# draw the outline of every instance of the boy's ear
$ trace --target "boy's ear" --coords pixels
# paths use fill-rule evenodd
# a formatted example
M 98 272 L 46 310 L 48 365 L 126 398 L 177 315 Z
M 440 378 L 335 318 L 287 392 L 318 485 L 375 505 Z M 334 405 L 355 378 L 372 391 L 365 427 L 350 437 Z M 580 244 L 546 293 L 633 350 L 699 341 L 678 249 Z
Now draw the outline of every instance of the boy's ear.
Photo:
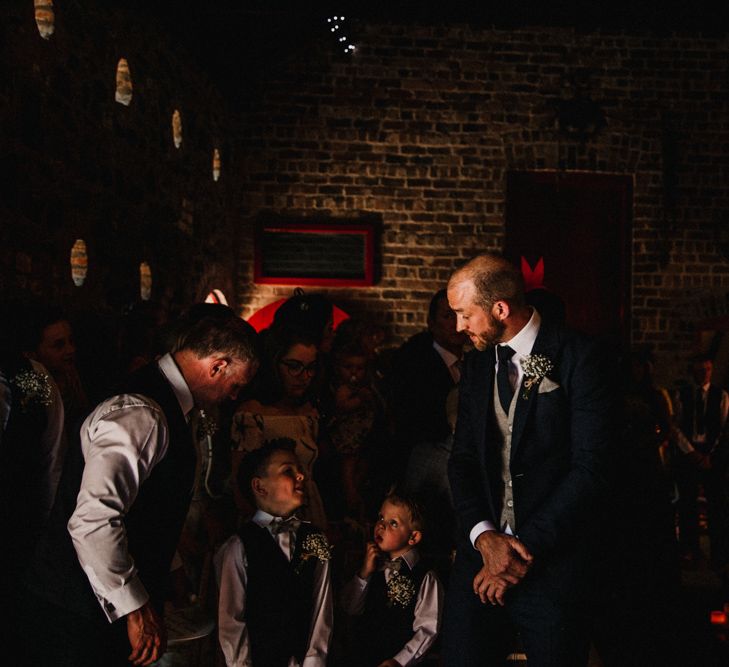
M 258 477 L 253 477 L 251 481 L 251 487 L 253 492 L 255 496 L 260 496 L 265 497 L 266 493 L 265 485 L 262 478 Z
M 421 541 L 422 537 L 422 532 L 418 530 L 413 530 L 410 535 L 407 543 L 411 546 L 415 546 Z

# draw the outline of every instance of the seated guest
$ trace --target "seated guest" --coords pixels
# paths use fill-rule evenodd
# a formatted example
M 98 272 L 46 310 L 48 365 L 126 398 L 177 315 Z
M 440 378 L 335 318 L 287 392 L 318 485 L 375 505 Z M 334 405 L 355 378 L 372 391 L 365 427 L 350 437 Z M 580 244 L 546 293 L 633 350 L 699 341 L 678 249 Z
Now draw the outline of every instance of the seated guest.
M 252 397 L 240 404 L 234 416 L 231 431 L 233 443 L 233 475 L 242 460 L 266 441 L 283 437 L 292 439 L 296 442 L 295 452 L 305 474 L 304 489 L 305 493 L 303 517 L 326 530 L 327 520 L 318 487 L 313 478 L 314 466 L 318 456 L 319 414 L 310 391 L 318 370 L 317 348 L 314 341 L 301 332 L 284 328 L 274 327 L 265 335 L 263 364 L 251 393 Z M 237 497 L 243 515 L 252 508 L 245 507 L 245 498 Z
M 417 547 L 423 537 L 423 520 L 419 506 L 410 499 L 391 494 L 384 499 L 374 531 L 374 541 L 367 544 L 364 560 L 359 572 L 344 588 L 343 603 L 347 614 L 358 616 L 348 663 L 364 667 L 406 667 L 420 662 L 436 640 L 440 626 L 443 597 L 443 591 L 439 580 L 433 571 L 428 569 L 420 558 Z
M 257 509 L 251 520 L 223 545 L 216 558 L 216 568 L 220 588 L 219 605 L 219 641 L 228 666 L 277 667 L 325 667 L 332 628 L 333 608 L 330 580 L 330 549 L 325 536 L 309 523 L 301 521 L 294 515 L 304 501 L 304 475 L 295 454 L 293 441 L 282 438 L 268 442 L 245 458 L 239 470 L 238 480 L 241 492 L 246 494 Z

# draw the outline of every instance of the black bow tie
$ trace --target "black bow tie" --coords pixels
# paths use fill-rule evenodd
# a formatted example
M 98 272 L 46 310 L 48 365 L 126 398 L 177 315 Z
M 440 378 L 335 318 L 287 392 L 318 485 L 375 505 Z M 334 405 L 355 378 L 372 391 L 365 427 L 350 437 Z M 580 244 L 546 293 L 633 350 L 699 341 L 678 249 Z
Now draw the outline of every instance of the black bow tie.
M 270 532 L 275 536 L 283 532 L 295 533 L 298 529 L 301 523 L 300 519 L 294 515 L 286 519 L 283 519 L 279 517 L 274 518 L 269 525 Z

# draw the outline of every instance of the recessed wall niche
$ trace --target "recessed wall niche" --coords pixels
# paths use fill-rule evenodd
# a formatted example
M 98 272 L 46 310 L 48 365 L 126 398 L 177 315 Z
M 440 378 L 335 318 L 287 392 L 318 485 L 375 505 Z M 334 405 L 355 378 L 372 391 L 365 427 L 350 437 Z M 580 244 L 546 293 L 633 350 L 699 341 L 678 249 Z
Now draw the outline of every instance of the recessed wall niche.
M 44 39 L 48 40 L 53 35 L 55 28 L 55 15 L 52 0 L 34 0 L 35 18 L 36 23 L 40 36 Z
M 176 109 L 173 113 L 172 118 L 172 130 L 173 140 L 175 148 L 179 149 L 182 144 L 182 124 L 180 112 Z
M 212 171 L 213 179 L 216 183 L 219 180 L 221 172 L 221 159 L 219 150 L 216 147 L 213 152 L 212 167 Z
M 152 274 L 150 266 L 147 262 L 141 262 L 139 267 L 140 281 L 140 300 L 147 301 L 151 299 L 152 287 Z
M 117 66 L 116 77 L 116 84 L 115 101 L 123 105 L 127 106 L 131 103 L 133 87 L 129 66 L 126 58 L 120 58 Z
M 70 256 L 71 274 L 73 282 L 76 287 L 82 287 L 87 276 L 88 264 L 88 260 L 86 244 L 83 239 L 77 239 L 72 247 Z

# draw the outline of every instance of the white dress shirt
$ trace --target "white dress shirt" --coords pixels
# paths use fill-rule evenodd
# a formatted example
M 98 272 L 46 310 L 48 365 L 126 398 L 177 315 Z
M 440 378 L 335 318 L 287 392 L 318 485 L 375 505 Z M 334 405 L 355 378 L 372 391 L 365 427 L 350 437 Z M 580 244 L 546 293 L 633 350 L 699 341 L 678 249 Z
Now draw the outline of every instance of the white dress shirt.
M 461 371 L 460 367 L 462 358 L 454 354 L 442 346 L 434 340 L 433 343 L 433 347 L 440 356 L 448 369 L 453 381 L 457 385 L 460 381 Z
M 499 346 L 508 345 L 514 352 L 511 361 L 512 370 L 515 371 L 513 388 L 515 392 L 520 388 L 524 373 L 522 366 L 523 359 L 531 353 L 541 326 L 541 318 L 537 310 L 533 308 L 531 317 L 525 326 L 513 337 L 508 341 L 502 341 Z M 499 529 L 487 519 L 478 523 L 470 530 L 469 537 L 475 549 L 475 541 L 482 532 Z M 494 354 L 496 358 L 496 372 L 498 372 L 499 359 L 494 347 Z M 505 531 L 508 534 L 513 534 L 508 524 Z
M 238 535 L 234 535 L 223 544 L 215 556 L 215 567 L 219 591 L 218 625 L 219 641 L 228 667 L 253 667 L 247 625 L 245 619 L 248 563 L 243 542 Z M 301 666 L 293 656 L 289 659 L 288 667 L 325 667 L 333 623 L 333 601 L 330 577 L 330 561 L 317 561 L 314 573 L 314 600 L 307 651 Z M 285 532 L 272 535 L 289 562 L 295 549 L 295 535 Z M 276 517 L 258 509 L 251 520 L 258 525 L 271 531 L 271 523 Z
M 169 442 L 168 424 L 161 408 L 149 398 L 136 394 L 121 394 L 108 399 L 99 404 L 81 426 L 80 437 L 85 464 L 76 507 L 68 523 L 68 528 L 80 563 L 107 618 L 111 622 L 139 608 L 148 601 L 148 595 L 138 576 L 132 555 L 128 551 L 123 518 L 132 506 L 140 487 L 148 478 L 155 465 L 164 458 Z M 172 357 L 168 353 L 156 363 L 170 384 L 186 419 L 193 407 L 193 398 L 183 376 Z
M 407 667 L 417 664 L 425 655 L 434 642 L 439 632 L 443 605 L 443 586 L 433 571 L 429 570 L 424 577 L 419 590 L 414 612 L 413 629 L 413 636 L 393 658 L 403 667 Z M 366 596 L 371 578 L 365 579 L 355 575 L 345 586 L 342 592 L 342 602 L 346 613 L 350 615 L 359 615 L 364 611 Z M 412 570 L 421 558 L 416 547 L 401 556 Z M 385 576 L 387 583 L 392 575 L 386 569 Z M 378 641 L 375 636 L 371 641 Z

